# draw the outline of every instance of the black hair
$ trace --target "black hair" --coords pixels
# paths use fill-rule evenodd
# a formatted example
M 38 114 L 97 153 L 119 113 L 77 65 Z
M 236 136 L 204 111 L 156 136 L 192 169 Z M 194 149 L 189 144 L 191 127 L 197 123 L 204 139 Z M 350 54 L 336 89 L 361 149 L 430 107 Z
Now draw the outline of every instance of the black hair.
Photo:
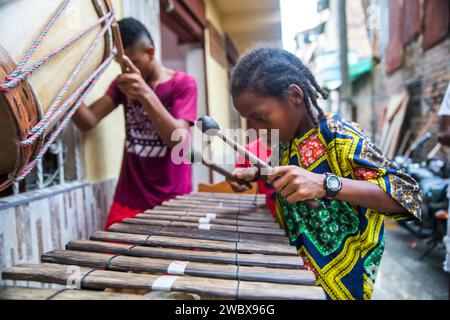
M 127 49 L 133 47 L 137 43 L 144 37 L 148 38 L 152 46 L 154 46 L 154 42 L 152 37 L 148 29 L 139 21 L 133 18 L 124 18 L 118 22 L 123 43 L 124 48 Z
M 327 99 L 328 93 L 320 87 L 309 69 L 303 64 L 299 58 L 287 51 L 278 48 L 263 45 L 253 48 L 241 58 L 236 66 L 232 71 L 231 78 L 231 92 L 232 96 L 236 96 L 247 90 L 259 95 L 280 98 L 284 96 L 290 86 L 294 84 L 299 86 L 303 92 L 305 106 L 308 114 L 316 127 L 325 114 L 316 101 L 320 97 Z M 318 117 L 314 116 L 313 107 L 318 113 Z

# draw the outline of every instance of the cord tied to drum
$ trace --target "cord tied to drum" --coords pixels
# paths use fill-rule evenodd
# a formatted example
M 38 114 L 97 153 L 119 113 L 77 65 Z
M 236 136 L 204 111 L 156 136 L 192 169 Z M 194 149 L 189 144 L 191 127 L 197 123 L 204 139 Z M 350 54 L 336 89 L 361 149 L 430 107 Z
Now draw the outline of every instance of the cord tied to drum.
M 50 147 L 56 140 L 59 135 L 65 128 L 69 122 L 69 121 L 78 109 L 86 97 L 91 91 L 94 86 L 98 81 L 101 76 L 106 70 L 109 65 L 115 57 L 115 50 L 108 59 L 96 70 L 91 77 L 90 77 L 80 86 L 79 91 L 84 91 L 81 95 L 78 100 L 72 108 L 66 115 L 59 125 L 52 133 L 41 149 L 37 156 L 30 162 L 24 168 L 20 173 L 19 176 L 14 179 L 15 182 L 19 182 L 23 181 L 44 156 Z
M 31 130 L 27 139 L 19 142 L 22 146 L 31 145 L 47 130 L 50 125 L 56 121 L 70 108 L 71 104 L 66 101 L 61 108 L 57 109 L 60 104 L 72 85 L 76 77 L 89 60 L 101 39 L 110 27 L 115 18 L 112 13 L 110 17 L 106 22 L 102 30 L 98 33 L 96 38 L 88 50 L 67 80 L 44 116 Z
M 26 63 L 21 66 L 17 65 L 16 69 L 12 73 L 6 77 L 6 82 L 0 85 L 0 91 L 7 91 L 13 89 L 18 86 L 21 82 L 26 80 L 37 70 L 49 62 L 60 54 L 64 51 L 69 48 L 100 24 L 105 22 L 109 18 L 111 18 L 112 13 L 108 13 L 96 21 L 86 29 L 81 32 L 75 36 L 71 38 L 60 46 L 45 55 L 29 67 L 24 70 L 25 65 L 29 60 L 29 58 L 23 59 Z
M 17 65 L 14 71 L 6 77 L 6 82 L 0 85 L 0 91 L 8 91 L 13 89 L 19 85 L 22 81 L 26 81 L 30 75 L 59 55 L 63 53 L 98 26 L 102 24 L 102 27 L 89 47 L 66 81 L 43 117 L 30 131 L 26 139 L 16 142 L 23 147 L 30 146 L 40 139 L 55 123 L 59 122 L 54 128 L 35 158 L 28 163 L 13 180 L 20 183 L 33 169 L 39 162 L 47 151 L 67 125 L 84 100 L 112 61 L 117 55 L 118 50 L 117 45 L 111 48 L 111 53 L 99 67 L 65 100 L 63 100 L 73 85 L 76 78 L 87 64 L 93 55 L 101 40 L 110 29 L 116 20 L 114 11 L 111 6 L 108 6 L 108 12 L 84 30 L 66 41 L 55 49 L 40 58 L 30 66 L 27 66 L 31 58 L 61 16 L 71 3 L 71 0 L 64 0 L 33 43 L 24 56 Z
M 64 0 L 63 2 L 57 10 L 53 17 L 49 20 L 48 24 L 44 27 L 40 34 L 31 46 L 20 62 L 18 63 L 16 69 L 6 78 L 7 82 L 12 80 L 19 75 L 23 68 L 28 62 L 31 57 L 42 42 L 44 38 L 45 38 L 47 34 L 52 28 L 56 22 L 60 17 L 69 5 L 72 0 Z M 1 86 L 0 89 L 1 91 Z

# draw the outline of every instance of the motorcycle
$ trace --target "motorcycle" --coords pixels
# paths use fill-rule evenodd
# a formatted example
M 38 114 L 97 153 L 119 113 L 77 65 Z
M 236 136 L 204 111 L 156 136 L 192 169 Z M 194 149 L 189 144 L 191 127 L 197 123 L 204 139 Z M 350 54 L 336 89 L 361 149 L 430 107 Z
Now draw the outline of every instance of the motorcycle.
M 431 133 L 427 132 L 411 146 L 409 152 L 410 156 L 398 156 L 394 158 L 394 164 L 401 170 L 416 180 L 421 188 L 423 196 L 422 213 L 422 219 L 420 223 L 399 221 L 398 224 L 420 238 L 429 238 L 428 243 L 428 248 L 419 259 L 425 258 L 438 244 L 442 242 L 445 235 L 448 215 L 448 206 L 447 189 L 450 183 L 449 174 L 449 162 L 433 157 L 439 148 L 434 148 L 428 155 L 425 161 L 419 161 L 413 157 L 414 153 L 418 150 L 432 137 Z

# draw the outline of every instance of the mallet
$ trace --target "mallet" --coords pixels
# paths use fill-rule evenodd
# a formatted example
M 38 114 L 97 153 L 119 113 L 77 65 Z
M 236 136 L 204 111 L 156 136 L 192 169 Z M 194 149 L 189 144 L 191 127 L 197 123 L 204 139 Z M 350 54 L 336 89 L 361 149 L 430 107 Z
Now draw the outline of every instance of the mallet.
M 272 167 L 239 144 L 235 141 L 227 137 L 220 131 L 220 127 L 215 120 L 208 116 L 204 116 L 197 121 L 197 127 L 205 134 L 209 136 L 217 136 L 252 163 L 261 168 L 271 169 Z M 311 200 L 307 200 L 303 202 L 311 208 L 318 208 L 316 201 Z
M 250 182 L 240 179 L 236 177 L 230 172 L 214 163 L 209 159 L 208 159 L 199 152 L 193 149 L 190 153 L 191 162 L 194 163 L 195 159 L 202 159 L 202 163 L 206 166 L 229 179 L 230 180 L 246 186 L 248 189 L 252 189 L 253 186 Z
M 220 128 L 218 124 L 215 120 L 208 116 L 204 116 L 198 120 L 197 125 L 201 131 L 205 134 L 209 136 L 216 136 L 222 139 L 226 143 L 243 156 L 253 164 L 254 164 L 260 168 L 265 168 L 269 169 L 272 167 L 239 144 L 233 140 L 227 137 L 221 132 L 220 133 Z

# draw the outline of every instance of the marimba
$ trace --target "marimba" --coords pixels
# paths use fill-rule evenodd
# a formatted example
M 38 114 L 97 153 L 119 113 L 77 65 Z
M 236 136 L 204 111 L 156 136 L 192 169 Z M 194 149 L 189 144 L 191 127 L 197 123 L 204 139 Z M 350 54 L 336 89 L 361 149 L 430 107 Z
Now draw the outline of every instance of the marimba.
M 1 299 L 136 299 L 175 298 L 181 293 L 206 299 L 326 299 L 322 288 L 315 286 L 316 279 L 312 271 L 305 270 L 303 260 L 298 256 L 294 247 L 290 246 L 284 232 L 274 220 L 265 205 L 265 195 L 200 193 L 196 192 L 166 202 L 159 206 L 113 225 L 106 231 L 98 231 L 87 240 L 71 240 L 64 250 L 55 250 L 44 254 L 41 258 L 41 264 L 24 264 L 11 267 L 3 272 L 3 279 L 29 281 L 65 285 L 62 290 L 44 289 L 2 288 L 0 292 Z

